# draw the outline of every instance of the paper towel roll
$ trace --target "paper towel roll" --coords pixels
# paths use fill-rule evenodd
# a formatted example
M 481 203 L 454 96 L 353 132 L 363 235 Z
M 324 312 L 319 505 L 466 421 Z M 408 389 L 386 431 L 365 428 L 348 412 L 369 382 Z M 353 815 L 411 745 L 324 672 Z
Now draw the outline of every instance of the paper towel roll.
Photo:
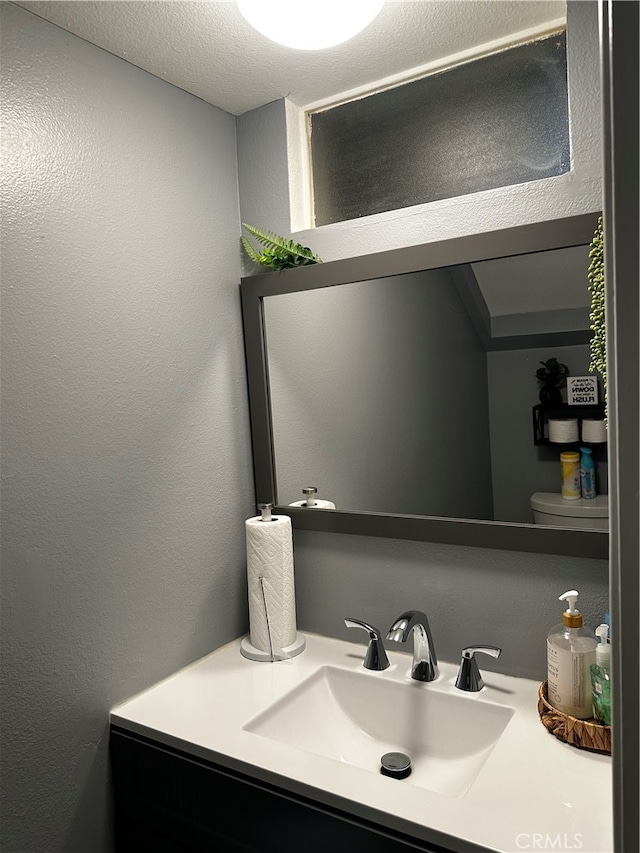
M 261 657 L 256 654 L 243 654 L 254 659 L 273 660 L 295 654 L 303 648 L 292 651 L 291 647 L 297 645 L 294 574 L 292 529 L 291 520 L 288 516 L 273 516 L 271 521 L 264 521 L 258 516 L 245 521 L 246 533 L 247 573 L 250 628 L 250 644 L 257 653 L 262 652 L 266 657 Z
M 582 419 L 582 441 L 590 443 L 599 443 L 607 441 L 606 426 L 604 419 Z
M 337 509 L 334 503 L 330 501 L 326 500 L 322 500 L 316 499 L 314 504 L 310 506 L 307 506 L 307 500 L 293 502 L 288 506 L 297 507 L 304 507 L 310 509 Z
M 549 419 L 548 424 L 548 431 L 549 441 L 555 443 L 570 443 L 579 441 L 578 424 L 577 418 L 571 419 Z

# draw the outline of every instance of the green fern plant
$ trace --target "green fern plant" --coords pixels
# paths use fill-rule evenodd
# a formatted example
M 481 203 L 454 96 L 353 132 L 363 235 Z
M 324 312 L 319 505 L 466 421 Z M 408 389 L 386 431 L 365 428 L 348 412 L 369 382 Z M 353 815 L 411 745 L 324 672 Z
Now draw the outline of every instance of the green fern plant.
M 264 247 L 261 251 L 257 251 L 245 236 L 241 236 L 241 242 L 249 258 L 256 264 L 277 270 L 288 268 L 320 263 L 322 259 L 314 253 L 310 249 L 274 233 L 267 231 L 242 223 L 244 228 Z

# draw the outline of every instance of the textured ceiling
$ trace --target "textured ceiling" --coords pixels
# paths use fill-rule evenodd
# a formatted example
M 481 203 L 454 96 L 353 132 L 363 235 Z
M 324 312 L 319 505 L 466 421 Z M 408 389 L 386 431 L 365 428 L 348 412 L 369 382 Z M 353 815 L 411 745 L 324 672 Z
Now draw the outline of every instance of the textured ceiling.
M 301 107 L 377 81 L 564 16 L 565 1 L 530 0 L 390 0 L 367 30 L 341 46 L 317 52 L 297 51 L 275 45 L 255 32 L 244 20 L 233 2 L 214 0 L 209 2 L 113 0 L 72 2 L 57 0 L 53 2 L 17 2 L 20 6 L 151 73 L 235 115 L 286 96 Z

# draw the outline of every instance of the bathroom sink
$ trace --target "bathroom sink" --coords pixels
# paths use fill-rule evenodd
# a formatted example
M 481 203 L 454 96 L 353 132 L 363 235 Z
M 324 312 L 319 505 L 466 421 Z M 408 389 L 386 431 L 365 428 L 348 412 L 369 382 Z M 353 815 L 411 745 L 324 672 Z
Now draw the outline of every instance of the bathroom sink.
M 327 758 L 379 773 L 381 756 L 388 752 L 402 752 L 410 757 L 412 765 L 412 774 L 402 781 L 389 780 L 389 784 L 410 784 L 453 797 L 464 797 L 513 715 L 513 708 L 478 700 L 477 694 L 466 694 L 444 685 L 385 679 L 385 673 L 355 672 L 331 666 L 324 666 L 243 726 L 245 730 Z
M 540 681 L 483 670 L 485 686 L 479 693 L 465 693 L 455 688 L 459 662 L 439 661 L 439 678 L 428 684 L 410 680 L 411 654 L 390 648 L 388 669 L 376 673 L 363 668 L 364 645 L 306 632 L 304 652 L 288 660 L 271 663 L 251 661 L 242 654 L 240 637 L 110 711 L 113 728 L 190 756 L 230 774 L 255 779 L 257 784 L 331 809 L 416 840 L 422 849 L 516 851 L 534 847 L 537 832 L 578 842 L 582 850 L 612 853 L 611 758 L 562 744 L 541 723 L 537 708 Z M 385 752 L 405 752 L 412 760 L 412 774 L 396 780 L 380 773 L 380 759 Z

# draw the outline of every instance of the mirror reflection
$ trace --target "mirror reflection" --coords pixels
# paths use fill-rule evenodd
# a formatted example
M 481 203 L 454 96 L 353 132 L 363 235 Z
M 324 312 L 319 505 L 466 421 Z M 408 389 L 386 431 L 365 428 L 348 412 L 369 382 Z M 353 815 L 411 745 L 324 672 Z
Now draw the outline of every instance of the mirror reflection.
M 579 449 L 580 443 L 548 444 L 546 425 L 542 444 L 534 442 L 533 409 L 540 401 L 536 370 L 551 357 L 568 367 L 570 376 L 589 375 L 590 301 L 587 278 L 589 245 L 585 245 L 266 297 L 264 305 L 278 505 L 304 500 L 303 487 L 317 486 L 319 499 L 333 502 L 338 510 L 529 523 L 534 521 L 531 498 L 537 492 L 560 494 L 560 451 Z M 599 495 L 607 492 L 606 443 L 590 444 L 596 465 L 596 485 Z M 581 417 L 580 406 L 561 416 Z

